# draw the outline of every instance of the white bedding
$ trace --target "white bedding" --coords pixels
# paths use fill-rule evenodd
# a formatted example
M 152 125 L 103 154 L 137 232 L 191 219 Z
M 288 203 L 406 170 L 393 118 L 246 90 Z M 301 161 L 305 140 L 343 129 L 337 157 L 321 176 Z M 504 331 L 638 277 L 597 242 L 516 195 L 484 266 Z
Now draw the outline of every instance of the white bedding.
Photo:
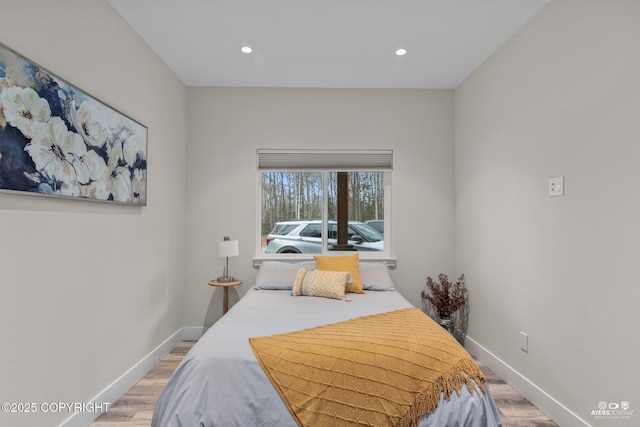
M 201 426 L 205 427 L 256 426 L 293 427 L 297 424 L 257 361 L 249 345 L 248 338 L 288 332 L 382 312 L 411 307 L 408 301 L 395 291 L 369 291 L 365 294 L 347 294 L 352 301 L 313 297 L 291 297 L 291 290 L 261 290 L 251 289 L 227 314 L 212 326 L 186 356 L 178 367 L 156 403 L 152 423 L 156 427 Z M 448 426 L 491 427 L 501 425 L 497 410 L 489 392 L 485 396 L 478 389 L 471 395 L 464 386 L 461 395 L 453 394 L 448 402 L 442 398 L 436 410 L 422 417 L 420 427 Z

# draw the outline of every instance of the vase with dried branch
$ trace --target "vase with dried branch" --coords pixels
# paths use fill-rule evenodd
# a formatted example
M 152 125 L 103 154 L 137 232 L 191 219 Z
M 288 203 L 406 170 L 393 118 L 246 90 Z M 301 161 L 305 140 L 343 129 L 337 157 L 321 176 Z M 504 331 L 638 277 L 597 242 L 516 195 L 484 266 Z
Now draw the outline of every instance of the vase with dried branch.
M 447 275 L 441 273 L 438 277 L 439 282 L 435 282 L 431 277 L 427 277 L 427 285 L 429 292 L 423 289 L 422 294 L 423 302 L 428 301 L 435 311 L 439 323 L 451 333 L 454 329 L 453 321 L 450 319 L 452 315 L 467 304 L 467 290 L 464 283 L 464 273 L 453 283 L 449 280 Z

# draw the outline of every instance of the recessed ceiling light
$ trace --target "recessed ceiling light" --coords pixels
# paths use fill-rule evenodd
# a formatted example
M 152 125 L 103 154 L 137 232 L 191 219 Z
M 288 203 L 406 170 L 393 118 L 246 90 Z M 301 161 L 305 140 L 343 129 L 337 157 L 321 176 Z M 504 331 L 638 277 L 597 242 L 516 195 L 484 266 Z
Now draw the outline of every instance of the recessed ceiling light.
M 244 46 L 240 48 L 243 53 L 247 53 L 247 54 L 252 52 L 252 48 L 248 46 Z
M 402 56 L 406 54 L 407 52 L 407 50 L 403 48 L 400 48 L 396 50 L 395 54 L 398 56 Z

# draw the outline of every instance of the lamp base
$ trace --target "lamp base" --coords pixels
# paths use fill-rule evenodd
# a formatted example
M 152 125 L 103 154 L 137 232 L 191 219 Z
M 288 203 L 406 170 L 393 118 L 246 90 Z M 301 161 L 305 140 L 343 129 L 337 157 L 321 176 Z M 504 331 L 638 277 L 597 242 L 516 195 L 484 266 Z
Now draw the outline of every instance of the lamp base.
M 223 276 L 219 277 L 215 280 L 219 283 L 225 283 L 234 282 L 235 280 L 235 278 L 231 276 L 232 277 L 221 277 Z

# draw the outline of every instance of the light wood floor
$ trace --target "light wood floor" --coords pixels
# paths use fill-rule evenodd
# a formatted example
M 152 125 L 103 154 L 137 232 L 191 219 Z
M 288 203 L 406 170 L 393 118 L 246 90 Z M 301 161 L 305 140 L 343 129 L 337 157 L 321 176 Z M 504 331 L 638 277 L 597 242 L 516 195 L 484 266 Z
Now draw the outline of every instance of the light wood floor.
M 178 364 L 184 356 L 196 342 L 190 341 L 183 342 L 167 356 L 121 398 L 108 408 L 108 412 L 100 416 L 90 427 L 112 427 L 116 426 L 131 427 L 150 426 L 154 404 L 161 391 Z M 484 365 L 478 361 L 479 366 L 486 376 L 489 388 L 498 408 L 504 427 L 554 427 L 558 426 Z

